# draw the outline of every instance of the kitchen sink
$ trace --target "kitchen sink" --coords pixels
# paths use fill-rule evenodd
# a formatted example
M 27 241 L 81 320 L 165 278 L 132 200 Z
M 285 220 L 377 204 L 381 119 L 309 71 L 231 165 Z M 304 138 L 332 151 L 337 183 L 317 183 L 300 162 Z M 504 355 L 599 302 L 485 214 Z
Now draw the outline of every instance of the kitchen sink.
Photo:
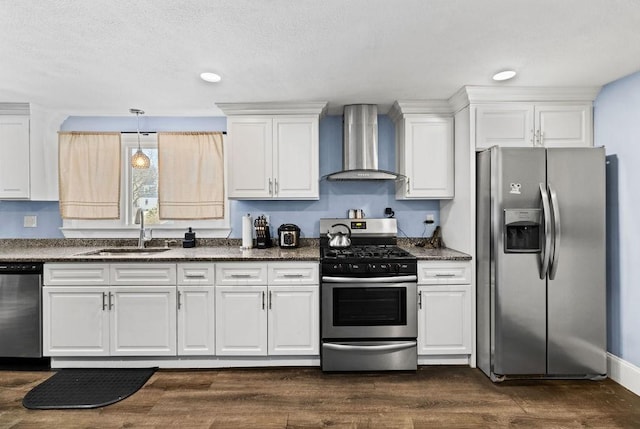
M 125 247 L 121 248 L 105 248 L 78 254 L 78 255 L 93 256 L 91 255 L 102 256 L 109 256 L 128 255 L 126 254 L 135 255 L 147 255 L 154 254 L 170 250 L 169 248 L 142 248 Z

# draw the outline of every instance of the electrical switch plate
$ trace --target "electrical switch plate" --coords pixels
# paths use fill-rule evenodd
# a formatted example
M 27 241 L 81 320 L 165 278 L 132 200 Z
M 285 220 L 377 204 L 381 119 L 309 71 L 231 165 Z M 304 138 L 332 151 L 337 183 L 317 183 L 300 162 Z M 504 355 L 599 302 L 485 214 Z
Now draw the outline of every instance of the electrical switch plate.
M 25 228 L 30 227 L 28 228 L 33 228 L 37 227 L 37 216 L 35 215 L 25 215 L 24 217 L 24 221 L 23 225 Z

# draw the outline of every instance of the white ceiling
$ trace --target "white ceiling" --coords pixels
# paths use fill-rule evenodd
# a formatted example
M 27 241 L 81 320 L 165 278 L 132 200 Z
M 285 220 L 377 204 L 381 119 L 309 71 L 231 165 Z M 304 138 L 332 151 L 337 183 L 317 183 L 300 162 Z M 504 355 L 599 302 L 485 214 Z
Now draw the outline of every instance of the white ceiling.
M 72 114 L 128 115 L 129 107 L 143 108 L 148 115 L 222 115 L 215 102 L 298 101 L 329 101 L 329 113 L 340 114 L 342 105 L 353 103 L 375 103 L 383 114 L 395 100 L 426 99 L 447 99 L 463 85 L 493 85 L 491 74 L 506 67 L 518 70 L 518 76 L 505 85 L 530 86 L 599 86 L 640 70 L 640 0 L 157 0 L 0 0 L 0 102 L 32 102 Z M 223 76 L 217 85 L 200 81 L 199 73 L 211 70 Z

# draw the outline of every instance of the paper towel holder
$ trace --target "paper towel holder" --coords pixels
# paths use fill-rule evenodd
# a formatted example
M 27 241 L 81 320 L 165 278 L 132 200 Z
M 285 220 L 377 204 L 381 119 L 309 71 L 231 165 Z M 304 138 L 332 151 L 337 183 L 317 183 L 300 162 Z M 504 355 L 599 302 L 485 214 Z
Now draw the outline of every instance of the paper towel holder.
M 241 250 L 250 250 L 253 246 L 253 225 L 252 218 L 249 212 L 246 216 L 242 216 L 242 243 L 240 247 Z

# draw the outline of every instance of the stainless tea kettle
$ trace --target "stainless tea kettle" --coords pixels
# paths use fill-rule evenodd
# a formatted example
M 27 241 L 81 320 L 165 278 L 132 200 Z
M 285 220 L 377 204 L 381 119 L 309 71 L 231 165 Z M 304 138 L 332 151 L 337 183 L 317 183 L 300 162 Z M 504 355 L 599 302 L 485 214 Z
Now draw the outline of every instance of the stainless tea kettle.
M 338 223 L 331 226 L 331 228 L 338 226 L 342 226 L 346 228 L 347 232 L 346 234 L 339 231 L 332 234 L 329 230 L 327 233 L 327 236 L 329 240 L 329 246 L 333 248 L 345 248 L 351 245 L 350 235 L 351 237 L 351 229 L 346 224 Z

